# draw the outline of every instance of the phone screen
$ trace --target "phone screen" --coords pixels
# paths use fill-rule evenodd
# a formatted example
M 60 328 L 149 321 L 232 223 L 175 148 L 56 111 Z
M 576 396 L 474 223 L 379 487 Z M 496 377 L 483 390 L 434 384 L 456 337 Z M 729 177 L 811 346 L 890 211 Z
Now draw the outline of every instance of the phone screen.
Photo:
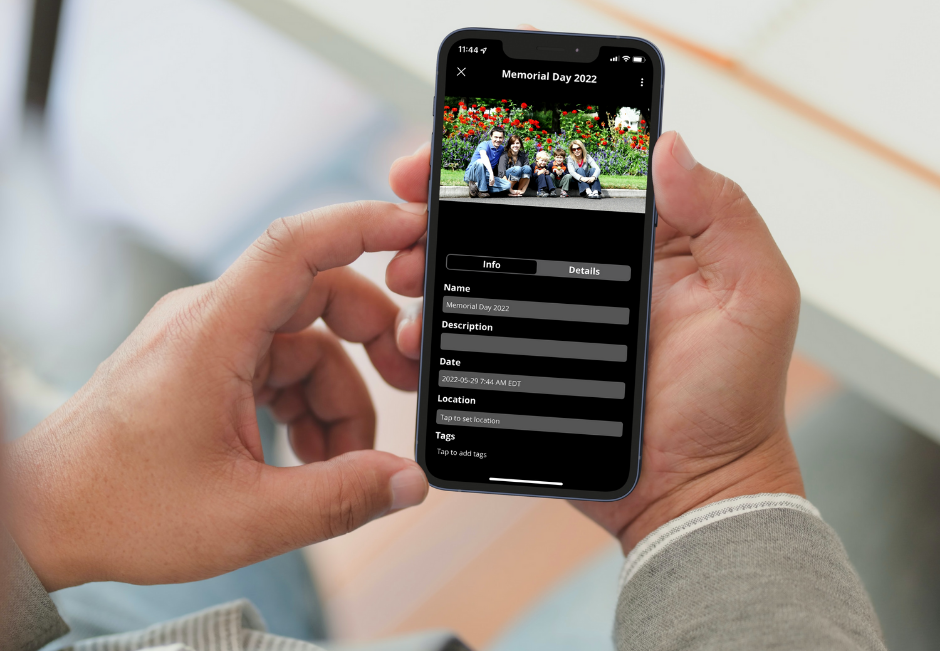
M 649 177 L 650 150 L 659 132 L 662 67 L 657 50 L 644 41 L 621 38 L 526 35 L 521 46 L 513 33 L 476 31 L 453 34 L 442 46 L 435 103 L 428 252 L 416 456 L 434 486 L 449 489 L 591 499 L 616 499 L 630 492 L 638 475 L 647 338 L 654 212 Z M 574 61 L 558 60 L 578 48 Z

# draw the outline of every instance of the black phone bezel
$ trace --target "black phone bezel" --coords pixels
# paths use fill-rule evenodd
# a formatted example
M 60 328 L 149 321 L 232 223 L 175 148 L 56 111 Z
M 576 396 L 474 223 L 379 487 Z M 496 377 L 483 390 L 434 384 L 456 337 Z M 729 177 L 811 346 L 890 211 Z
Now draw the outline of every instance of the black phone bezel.
M 651 107 L 650 150 L 651 154 L 661 134 L 664 64 L 660 51 L 650 42 L 636 37 L 475 28 L 464 28 L 451 33 L 442 41 L 438 54 L 433 105 L 433 128 L 431 136 L 431 168 L 428 196 L 428 231 L 424 289 L 425 305 L 433 304 L 437 239 L 437 222 L 440 203 L 440 135 L 443 131 L 443 111 L 444 95 L 441 90 L 446 82 L 447 58 L 452 46 L 461 40 L 476 39 L 502 40 L 504 51 L 509 57 L 555 61 L 590 62 L 595 60 L 602 46 L 627 47 L 639 49 L 649 56 L 654 69 Z M 641 272 L 636 275 L 641 284 L 640 295 L 641 305 L 645 305 L 644 322 L 638 330 L 637 352 L 642 356 L 637 365 L 634 399 L 634 416 L 631 431 L 631 466 L 626 483 L 619 489 L 608 492 L 575 490 L 534 485 L 499 486 L 497 491 L 491 484 L 444 480 L 436 477 L 428 470 L 425 458 L 427 418 L 431 389 L 431 342 L 429 338 L 431 311 L 425 311 L 423 316 L 421 354 L 416 426 L 415 459 L 425 472 L 431 486 L 442 490 L 591 501 L 614 501 L 624 498 L 634 489 L 640 474 L 646 386 L 653 254 L 657 221 L 652 172 L 650 167 L 644 219 L 644 246 Z

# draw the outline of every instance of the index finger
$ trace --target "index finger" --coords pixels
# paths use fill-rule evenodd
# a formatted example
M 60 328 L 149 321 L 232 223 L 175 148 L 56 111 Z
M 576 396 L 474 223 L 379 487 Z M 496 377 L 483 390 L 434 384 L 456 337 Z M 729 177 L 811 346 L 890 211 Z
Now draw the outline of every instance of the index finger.
M 394 204 L 375 201 L 362 201 L 332 206 L 275 221 L 217 281 L 217 296 L 225 309 L 229 331 L 240 333 L 257 346 L 264 343 L 291 318 L 309 292 L 315 276 L 321 271 L 351 263 L 364 252 L 400 249 L 415 242 L 426 229 L 426 204 L 416 203 Z

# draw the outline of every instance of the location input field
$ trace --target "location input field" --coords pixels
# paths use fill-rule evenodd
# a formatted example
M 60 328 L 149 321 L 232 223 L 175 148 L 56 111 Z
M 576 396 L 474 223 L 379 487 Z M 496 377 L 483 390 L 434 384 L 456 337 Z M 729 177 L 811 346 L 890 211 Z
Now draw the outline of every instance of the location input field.
M 626 345 L 539 339 L 442 333 L 440 349 L 469 352 L 534 356 L 618 362 L 626 362 L 628 350 Z
M 623 424 L 619 422 L 511 414 L 444 410 L 437 410 L 436 422 L 439 425 L 462 426 L 531 431 L 616 437 L 623 437 Z
M 443 312 L 449 313 L 508 317 L 625 325 L 629 325 L 629 308 L 511 300 L 445 296 L 443 300 Z
M 625 395 L 625 384 L 620 382 L 503 374 L 440 370 L 438 386 L 444 388 L 486 390 L 585 397 L 616 399 L 623 399 Z

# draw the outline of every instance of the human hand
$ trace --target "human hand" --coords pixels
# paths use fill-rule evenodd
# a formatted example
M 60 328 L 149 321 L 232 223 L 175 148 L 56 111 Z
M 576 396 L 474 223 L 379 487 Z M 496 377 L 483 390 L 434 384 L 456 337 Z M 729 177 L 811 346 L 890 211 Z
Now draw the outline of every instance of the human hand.
M 74 397 L 26 436 L 9 447 L 3 476 L 10 511 L 6 524 L 44 585 L 50 591 L 85 582 L 111 580 L 143 584 L 191 581 L 214 576 L 308 544 L 341 535 L 379 516 L 422 502 L 428 489 L 424 474 L 415 462 L 371 449 L 376 417 L 365 385 L 336 337 L 363 344 L 376 368 L 394 386 L 412 389 L 417 381 L 418 365 L 397 352 L 394 325 L 399 309 L 380 289 L 345 266 L 365 251 L 394 250 L 415 242 L 426 229 L 426 205 L 363 202 L 334 206 L 277 221 L 216 281 L 173 292 L 159 302 L 130 336 Z M 255 409 L 267 403 L 277 419 L 289 423 L 294 452 L 308 465 L 281 469 L 264 464 Z M 308 327 L 321 316 L 330 330 Z
M 697 163 L 680 137 L 672 131 L 661 136 L 654 151 L 653 164 L 659 220 L 656 240 L 642 469 L 637 486 L 629 496 L 617 502 L 576 502 L 577 507 L 620 539 L 625 552 L 663 523 L 699 506 L 730 497 L 763 492 L 803 493 L 802 480 L 784 420 L 784 387 L 798 319 L 800 289 L 762 219 L 738 185 Z M 388 266 L 386 280 L 392 291 L 409 296 L 421 296 L 424 259 L 423 242 L 401 252 Z M 427 188 L 427 152 L 419 152 L 394 164 L 391 176 L 393 183 L 412 187 L 408 200 L 421 201 L 421 188 Z M 420 349 L 420 314 L 402 313 L 397 331 L 398 346 L 404 354 L 417 359 Z
M 494 184 L 495 179 L 493 174 L 491 173 L 489 176 L 489 186 L 493 186 Z

